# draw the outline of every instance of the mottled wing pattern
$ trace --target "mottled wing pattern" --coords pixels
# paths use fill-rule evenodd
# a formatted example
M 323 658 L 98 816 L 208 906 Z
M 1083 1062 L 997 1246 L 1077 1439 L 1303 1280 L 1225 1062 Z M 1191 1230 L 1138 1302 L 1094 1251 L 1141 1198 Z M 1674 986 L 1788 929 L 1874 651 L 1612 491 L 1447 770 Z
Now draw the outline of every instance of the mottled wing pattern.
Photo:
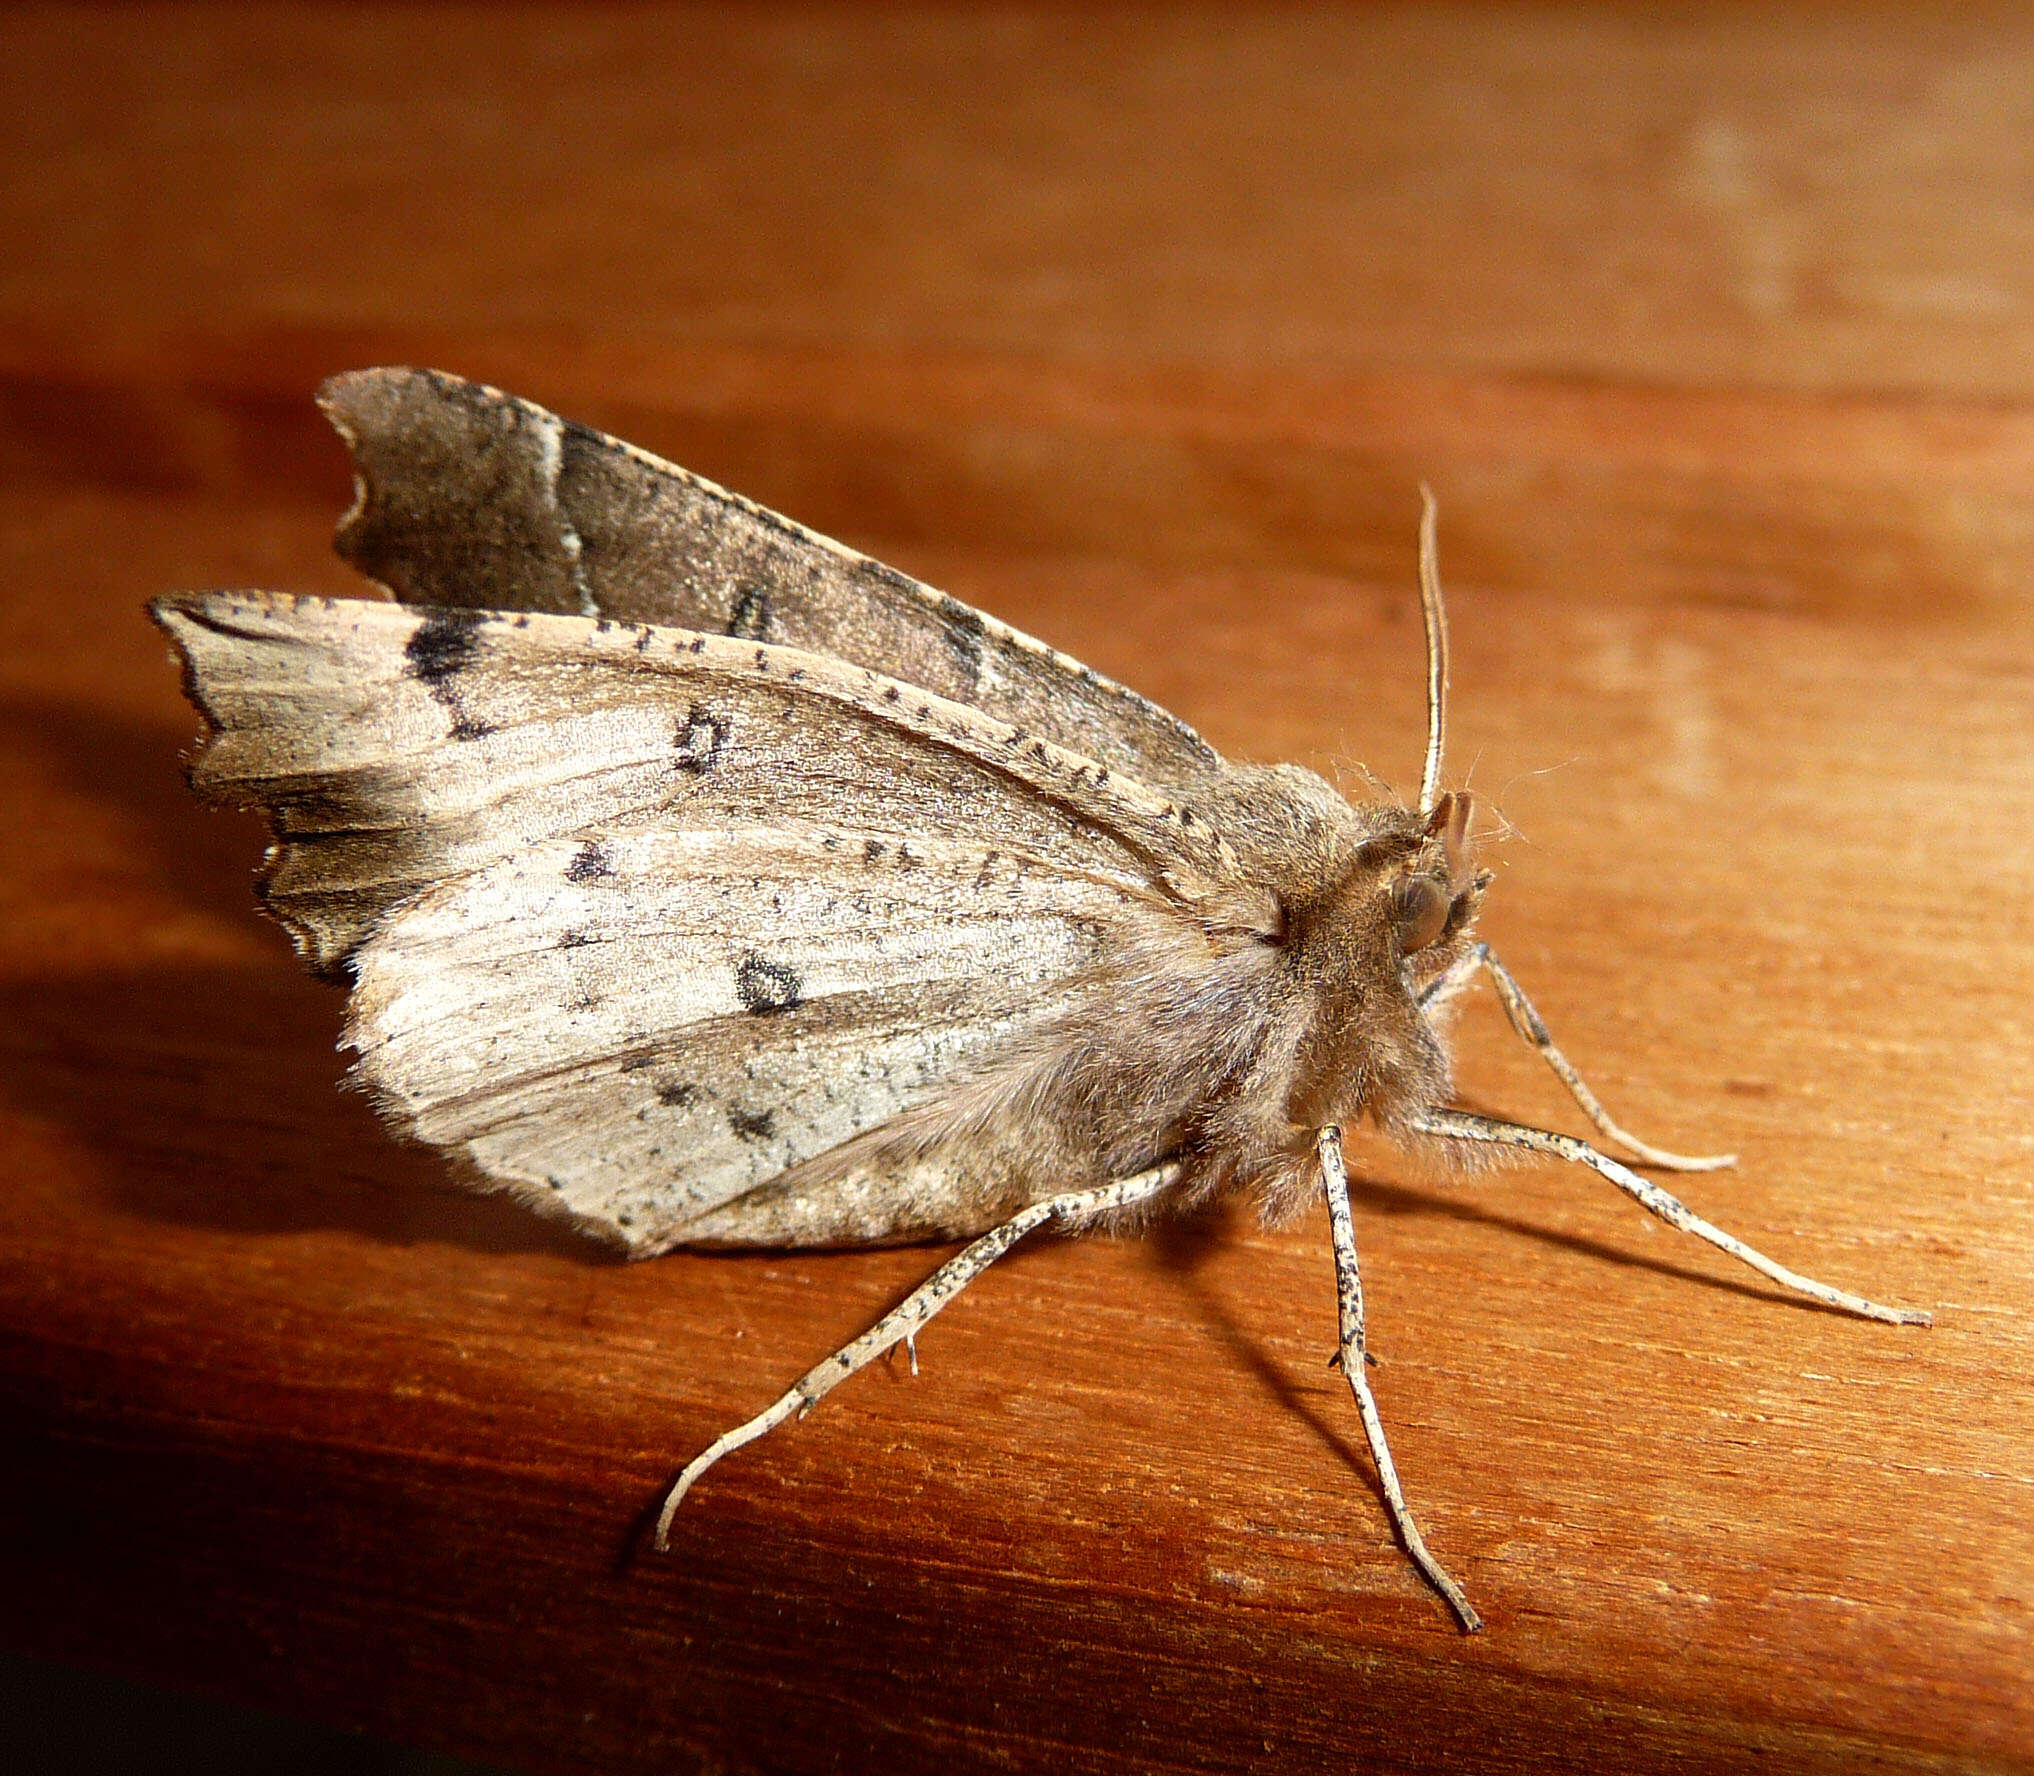
M 339 376 L 325 386 L 320 402 L 355 454 L 359 497 L 339 533 L 340 553 L 403 600 L 422 604 L 586 614 L 784 644 L 856 664 L 976 708 L 1183 797 L 1219 776 L 1223 762 L 1195 732 L 1158 706 L 995 619 L 672 464 L 499 391 L 429 370 L 376 369 Z
M 156 615 L 184 653 L 189 688 L 212 728 L 191 775 L 210 798 L 268 809 L 276 831 L 264 892 L 309 959 L 329 971 L 350 963 L 358 981 L 353 1030 L 364 1080 L 387 1111 L 418 1136 L 466 1155 L 480 1172 L 649 1252 L 679 1241 L 860 1239 L 945 1231 L 937 1179 L 913 1194 L 923 1224 L 875 1226 L 901 1195 L 854 1169 L 769 1211 L 736 1208 L 789 1168 L 931 1099 L 986 1056 L 1050 1022 L 1076 981 L 1103 954 L 1218 925 L 1276 919 L 1238 887 L 1235 859 L 1194 810 L 1030 732 L 852 665 L 772 644 L 599 619 L 418 609 L 370 601 L 217 594 L 162 600 Z M 981 1183 L 954 1178 L 948 1198 L 980 1197 Z
M 1056 866 L 1213 895 L 1234 869 L 1191 810 L 1037 736 L 854 666 L 767 644 L 596 620 L 410 608 L 376 602 L 241 594 L 169 598 L 155 609 L 186 658 L 188 690 L 214 730 L 192 769 L 193 786 L 213 800 L 267 808 L 277 832 L 263 893 L 315 968 L 334 974 L 388 909 L 423 889 L 487 866 L 539 841 L 602 825 L 808 822 L 904 835 L 985 832 Z
M 1047 869 L 988 841 L 899 841 L 828 828 L 769 830 L 636 829 L 539 844 L 400 909 L 362 954 L 350 1036 L 378 1105 L 410 1134 L 453 1152 L 539 1206 L 554 1206 L 647 1254 L 681 1242 L 860 1243 L 966 1230 L 996 1198 L 996 1180 L 919 1181 L 911 1191 L 868 1188 L 899 1162 L 879 1159 L 756 1202 L 759 1186 L 949 1092 L 958 1080 L 1060 1015 L 1071 983 L 1109 947 L 1168 918 L 1122 885 Z

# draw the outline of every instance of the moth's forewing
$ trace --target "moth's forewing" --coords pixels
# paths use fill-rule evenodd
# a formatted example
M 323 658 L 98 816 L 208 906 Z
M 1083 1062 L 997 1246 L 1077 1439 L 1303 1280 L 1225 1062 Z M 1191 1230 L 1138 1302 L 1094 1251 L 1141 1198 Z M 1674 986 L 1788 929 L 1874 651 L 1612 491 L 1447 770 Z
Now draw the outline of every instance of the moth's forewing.
M 202 793 L 268 809 L 279 836 L 265 892 L 312 962 L 358 974 L 352 1033 L 366 1084 L 402 1128 L 646 1251 L 695 1238 L 896 1238 L 994 1217 L 936 1192 L 909 1209 L 870 1200 L 892 1175 L 877 1167 L 790 1212 L 728 1207 L 784 1172 L 947 1092 L 977 1062 L 1037 1034 L 1069 1011 L 1068 994 L 1107 957 L 1194 943 L 1199 908 L 1234 904 L 1234 859 L 1194 810 L 1000 721 L 851 665 L 768 644 L 583 618 L 415 609 L 376 602 L 238 594 L 166 599 L 157 608 L 213 730 L 191 773 Z
M 341 554 L 410 603 L 598 615 L 790 645 L 860 665 L 1005 720 L 1177 795 L 1205 786 L 1223 767 L 1216 753 L 1178 718 L 989 616 L 670 463 L 496 390 L 430 370 L 376 369 L 336 377 L 320 400 L 356 456 L 360 498 L 339 532 Z
M 281 842 L 265 885 L 269 903 L 320 970 L 336 969 L 396 902 L 542 840 L 595 826 L 650 821 L 768 825 L 789 820 L 903 834 L 991 834 L 1047 862 L 1150 879 L 1152 867 L 1125 859 L 1125 842 L 1170 864 L 1214 852 L 1165 799 L 1026 734 L 851 666 L 759 644 L 553 617 L 419 611 L 374 602 L 243 594 L 164 599 L 156 614 L 186 656 L 190 688 L 214 730 L 191 770 L 195 788 L 216 800 L 270 809 Z
M 1270 1013 L 1266 934 L 1281 928 L 1282 880 L 1315 837 L 1339 855 L 1348 807 L 1307 774 L 1236 772 L 1175 718 L 1000 623 L 668 464 L 494 391 L 428 372 L 381 370 L 336 379 L 324 403 L 355 451 L 362 485 L 340 545 L 370 576 L 429 607 L 249 594 L 169 598 L 156 607 L 212 731 L 191 772 L 201 794 L 267 810 L 277 833 L 262 891 L 314 968 L 358 978 L 350 1032 L 365 1083 L 397 1126 L 462 1158 L 473 1172 L 648 1253 L 678 1242 L 843 1243 L 983 1228 L 1037 1192 L 1165 1156 L 1216 1079 L 1244 1066 Z

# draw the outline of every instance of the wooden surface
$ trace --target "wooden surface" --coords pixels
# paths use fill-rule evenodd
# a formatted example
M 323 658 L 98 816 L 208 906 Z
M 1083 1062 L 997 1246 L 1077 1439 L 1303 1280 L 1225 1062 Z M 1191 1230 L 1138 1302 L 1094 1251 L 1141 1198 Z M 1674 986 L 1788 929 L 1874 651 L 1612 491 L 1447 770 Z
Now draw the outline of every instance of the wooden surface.
M 0 1113 L 1 1635 L 10 1646 L 545 1772 L 2034 1769 L 2034 1105 L 2034 763 L 2034 25 L 2018 14 L 1819 8 L 915 9 L 118 9 L 0 14 Z M 1338 1376 L 1324 1216 L 1267 1232 L 1236 1212 L 1135 1242 L 1046 1243 L 1005 1263 L 924 1337 L 921 1376 L 879 1368 L 702 1485 L 663 1560 L 640 1551 L 641 1516 L 681 1460 L 895 1300 L 937 1254 L 701 1257 L 623 1268 L 497 1203 L 458 1197 L 339 1088 L 338 997 L 306 981 L 250 904 L 258 825 L 196 808 L 175 765 L 194 728 L 142 599 L 200 584 L 348 589 L 325 546 L 347 479 L 307 400 L 322 373 L 396 359 L 487 377 L 649 445 L 943 584 L 1163 699 L 1232 753 L 1417 776 L 1421 700 L 1411 544 L 1419 478 L 1438 490 L 1456 634 L 1456 765 L 1512 822 L 1485 926 L 1618 1114 L 1659 1141 L 1744 1155 L 1688 1197 L 1741 1235 L 1827 1280 L 1939 1312 L 1927 1333 L 1862 1324 L 1787 1302 L 1581 1176 L 1545 1168 L 1451 1183 L 1359 1143 L 1357 1203 L 1385 1415 L 1421 1522 L 1491 1622 L 1464 1640 L 1391 1542 Z M 1460 1030 L 1468 1101 L 1574 1125 L 1486 1002 Z

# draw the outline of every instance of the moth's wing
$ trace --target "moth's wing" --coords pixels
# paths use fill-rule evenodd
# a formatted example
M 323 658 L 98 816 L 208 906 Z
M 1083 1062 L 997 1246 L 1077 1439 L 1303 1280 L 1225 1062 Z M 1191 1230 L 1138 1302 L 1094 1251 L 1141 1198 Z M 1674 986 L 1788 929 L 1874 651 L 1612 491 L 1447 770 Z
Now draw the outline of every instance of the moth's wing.
M 901 1194 L 879 1153 L 836 1168 L 807 1191 L 771 1190 L 787 1173 L 924 1104 L 1053 1024 L 1101 958 L 1151 943 L 1210 941 L 1208 927 L 1277 918 L 1237 885 L 1235 861 L 1196 811 L 1014 727 L 852 666 L 782 647 L 581 618 L 480 613 L 252 594 L 166 599 L 156 615 L 183 650 L 191 689 L 213 726 L 191 774 L 207 795 L 267 807 L 278 832 L 266 892 L 314 962 L 350 962 L 357 982 L 352 1030 L 364 1082 L 395 1121 L 494 1179 L 647 1252 L 681 1241 L 864 1240 L 957 1229 L 994 1207 L 998 1181 L 950 1165 Z
M 323 388 L 321 404 L 354 453 L 359 493 L 337 539 L 341 554 L 401 599 L 422 604 L 596 615 L 789 645 L 866 667 L 1002 719 L 1179 796 L 1194 793 L 1222 771 L 1222 760 L 1194 731 L 1157 706 L 993 618 L 667 462 L 496 390 L 428 370 L 378 369 L 338 376 Z
M 1240 884 L 1236 860 L 1195 809 L 1012 725 L 837 660 L 749 641 L 591 619 L 252 594 L 173 596 L 153 608 L 186 660 L 186 688 L 212 729 L 190 770 L 194 788 L 216 801 L 266 808 L 276 833 L 262 884 L 265 901 L 316 970 L 335 974 L 394 906 L 556 837 L 633 825 L 773 827 L 792 822 L 842 832 L 990 836 L 1008 852 L 1202 908 L 1208 917 L 1254 926 L 1277 919 L 1265 895 Z M 598 875 L 601 845 L 589 840 L 579 869 Z
M 1177 920 L 1147 894 L 1016 854 L 986 838 L 893 838 L 800 825 L 611 830 L 533 845 L 398 909 L 361 952 L 349 1039 L 375 1101 L 404 1132 L 458 1155 L 489 1181 L 647 1255 L 681 1243 L 856 1244 L 976 1231 L 1008 1216 L 1014 1181 L 961 1157 L 887 1157 L 870 1142 L 848 1164 L 813 1165 L 855 1138 L 949 1095 L 973 1072 L 1049 1029 L 1098 959 Z M 796 1189 L 771 1186 L 801 1165 L 808 1175 Z

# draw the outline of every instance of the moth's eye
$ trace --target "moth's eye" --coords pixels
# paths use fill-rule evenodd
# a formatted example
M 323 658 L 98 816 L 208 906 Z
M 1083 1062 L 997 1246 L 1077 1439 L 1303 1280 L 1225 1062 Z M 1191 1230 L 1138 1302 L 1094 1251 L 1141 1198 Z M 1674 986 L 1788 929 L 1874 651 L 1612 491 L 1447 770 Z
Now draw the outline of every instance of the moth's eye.
M 1428 877 L 1414 877 L 1400 882 L 1391 891 L 1390 915 L 1402 955 L 1408 955 L 1429 946 L 1441 935 L 1451 912 L 1451 896 L 1437 883 Z

